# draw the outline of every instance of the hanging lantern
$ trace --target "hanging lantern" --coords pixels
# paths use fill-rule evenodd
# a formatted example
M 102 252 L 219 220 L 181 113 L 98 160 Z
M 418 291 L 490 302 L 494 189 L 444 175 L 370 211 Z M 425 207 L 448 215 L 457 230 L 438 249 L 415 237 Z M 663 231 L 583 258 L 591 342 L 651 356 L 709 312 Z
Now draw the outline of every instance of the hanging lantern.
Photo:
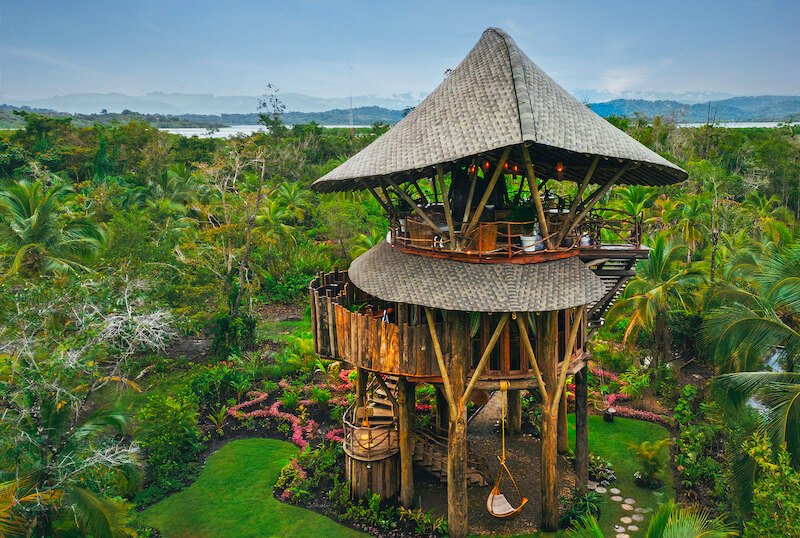
M 556 166 L 556 175 L 558 180 L 563 180 L 564 165 L 563 162 L 558 162 Z
M 517 164 L 515 164 L 514 163 L 513 168 L 514 175 L 517 175 L 519 171 L 519 168 Z
M 476 171 L 476 167 L 474 164 L 469 167 L 469 172 L 470 174 L 474 174 Z
M 488 171 L 489 170 L 490 164 L 488 160 L 484 162 L 484 170 Z
M 509 170 L 509 163 L 506 161 L 504 164 L 504 170 L 507 171 Z

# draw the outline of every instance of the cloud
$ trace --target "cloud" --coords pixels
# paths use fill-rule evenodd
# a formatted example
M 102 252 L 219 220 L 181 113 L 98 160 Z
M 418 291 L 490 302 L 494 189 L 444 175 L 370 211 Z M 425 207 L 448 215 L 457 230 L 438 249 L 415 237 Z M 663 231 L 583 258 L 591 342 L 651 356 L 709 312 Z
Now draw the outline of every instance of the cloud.
M 36 62 L 65 70 L 92 76 L 99 76 L 100 73 L 84 65 L 60 58 L 37 50 L 11 46 L 0 47 L 0 53 L 8 57 L 22 59 L 22 60 Z

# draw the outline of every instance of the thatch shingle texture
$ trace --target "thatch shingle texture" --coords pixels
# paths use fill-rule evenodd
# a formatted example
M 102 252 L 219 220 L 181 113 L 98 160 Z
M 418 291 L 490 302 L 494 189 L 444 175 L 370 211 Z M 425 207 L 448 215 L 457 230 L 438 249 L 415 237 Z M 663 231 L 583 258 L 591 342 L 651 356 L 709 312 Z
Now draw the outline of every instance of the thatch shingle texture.
M 337 168 L 316 181 L 313 186 L 320 191 L 344 190 L 379 184 L 383 178 L 392 177 L 400 180 L 429 175 L 433 166 L 439 164 L 449 167 L 453 162 L 482 154 L 490 154 L 508 146 L 530 144 L 533 161 L 539 176 L 546 176 L 559 161 L 566 164 L 566 179 L 581 179 L 594 156 L 605 157 L 592 181 L 601 183 L 609 179 L 622 162 L 634 162 L 641 166 L 623 176 L 622 183 L 667 184 L 686 179 L 685 172 L 616 128 L 569 94 L 532 62 L 503 30 L 490 28 L 456 69 L 416 108 L 381 137 Z
M 448 310 L 480 312 L 528 312 L 558 310 L 595 302 L 604 295 L 604 283 L 576 257 L 533 264 L 491 264 L 469 263 L 409 254 L 395 249 L 384 241 L 353 261 L 348 271 L 351 281 L 360 289 L 383 300 L 413 304 Z

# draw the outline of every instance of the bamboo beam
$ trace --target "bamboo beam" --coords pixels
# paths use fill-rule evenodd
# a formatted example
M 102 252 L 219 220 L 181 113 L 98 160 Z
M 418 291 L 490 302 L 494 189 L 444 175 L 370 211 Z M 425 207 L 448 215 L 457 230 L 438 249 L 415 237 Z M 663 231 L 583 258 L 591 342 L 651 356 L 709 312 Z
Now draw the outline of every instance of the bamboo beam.
M 475 190 L 477 179 L 477 169 L 470 173 L 470 187 L 467 200 L 466 206 L 462 220 L 462 230 L 464 229 L 464 225 L 468 222 L 471 209 L 471 206 Z
M 414 180 L 411 180 L 412 185 L 415 187 L 421 198 L 421 199 L 426 205 L 429 204 L 429 201 L 423 192 L 416 179 L 412 179 Z
M 567 230 L 570 226 L 582 198 L 583 194 L 595 172 L 600 160 L 600 156 L 596 156 L 594 159 L 581 184 L 570 208 L 557 240 L 559 245 L 565 239 L 568 233 Z
M 475 384 L 482 373 L 483 369 L 501 334 L 508 320 L 509 315 L 508 313 L 504 313 L 501 318 L 483 352 L 479 362 L 472 377 L 469 382 L 465 391 L 464 400 L 468 401 Z
M 454 225 L 449 198 L 446 189 L 443 170 L 441 165 L 437 164 L 436 167 L 436 175 L 442 195 L 444 209 L 446 221 L 448 228 L 451 247 L 451 250 L 456 250 L 458 246 L 456 243 Z
M 575 316 L 572 322 L 568 343 L 565 352 L 564 359 L 555 390 L 554 400 L 550 402 L 552 414 L 558 413 L 558 405 L 561 398 L 568 373 L 570 359 L 577 337 L 578 331 L 582 323 L 583 315 L 585 311 L 586 305 L 580 305 L 574 315 Z
M 365 182 L 361 181 L 360 182 L 364 188 L 365 187 L 368 190 L 390 217 L 395 213 L 389 202 L 384 201 L 378 194 L 376 190 L 372 187 L 367 186 Z
M 575 374 L 575 467 L 577 487 L 581 493 L 585 493 L 587 489 L 588 472 L 588 366 L 587 364 Z
M 408 203 L 423 220 L 435 233 L 435 235 L 439 235 L 441 232 L 438 227 L 428 215 L 414 202 L 412 198 L 393 181 L 387 178 L 387 180 L 394 189 L 396 193 Z
M 379 384 L 381 388 L 386 393 L 387 397 L 393 405 L 396 414 L 399 407 L 399 404 L 393 393 L 390 391 L 384 380 L 380 374 L 376 373 L 375 377 Z
M 581 208 L 580 212 L 569 225 L 565 236 L 569 234 L 586 215 L 597 202 L 609 191 L 611 187 L 617 183 L 624 173 L 636 167 L 637 165 L 630 163 L 625 163 L 618 171 L 608 182 L 592 194 L 585 204 L 581 204 Z
M 503 166 L 507 160 L 511 150 L 509 145 L 503 152 L 496 166 L 495 170 L 474 214 L 471 219 L 466 231 L 462 234 L 464 237 L 468 237 L 478 222 L 488 200 L 492 193 L 503 170 Z
M 549 398 L 539 366 L 532 346 L 528 334 L 528 329 L 523 319 L 522 313 L 518 313 L 517 317 L 517 321 L 521 338 L 523 343 L 523 346 L 529 358 L 535 377 L 539 391 L 543 401 L 543 405 L 548 405 Z
M 541 235 L 545 238 L 546 245 L 549 251 L 553 249 L 552 238 L 549 237 L 549 229 L 544 212 L 543 206 L 538 187 L 531 158 L 527 147 L 522 144 L 521 150 L 531 193 L 536 209 L 539 222 Z
M 456 403 L 453 393 L 440 344 L 436 330 L 432 311 L 430 307 L 425 307 L 425 312 L 429 330 L 432 340 L 443 383 L 446 397 L 451 408 L 456 408 Z

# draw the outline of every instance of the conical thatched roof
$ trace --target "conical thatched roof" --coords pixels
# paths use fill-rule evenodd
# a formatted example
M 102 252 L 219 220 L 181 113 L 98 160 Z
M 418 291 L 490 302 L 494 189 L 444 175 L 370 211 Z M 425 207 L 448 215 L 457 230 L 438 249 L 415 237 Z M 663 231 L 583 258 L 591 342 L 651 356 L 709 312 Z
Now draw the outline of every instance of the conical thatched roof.
M 686 179 L 687 173 L 619 130 L 578 101 L 548 76 L 523 53 L 506 33 L 496 28 L 489 28 L 461 63 L 420 105 L 382 136 L 337 168 L 315 182 L 314 187 L 321 191 L 347 190 L 380 183 L 383 178 L 390 177 L 399 181 L 429 175 L 434 165 L 441 164 L 447 169 L 454 162 L 481 154 L 499 153 L 504 147 L 528 143 L 538 176 L 552 177 L 557 161 L 565 164 L 564 176 L 568 179 L 581 180 L 595 156 L 605 157 L 592 178 L 597 184 L 606 181 L 618 170 L 621 162 L 633 162 L 641 165 L 623 176 L 621 183 L 655 185 L 671 184 Z M 511 157 L 520 161 L 515 151 Z

